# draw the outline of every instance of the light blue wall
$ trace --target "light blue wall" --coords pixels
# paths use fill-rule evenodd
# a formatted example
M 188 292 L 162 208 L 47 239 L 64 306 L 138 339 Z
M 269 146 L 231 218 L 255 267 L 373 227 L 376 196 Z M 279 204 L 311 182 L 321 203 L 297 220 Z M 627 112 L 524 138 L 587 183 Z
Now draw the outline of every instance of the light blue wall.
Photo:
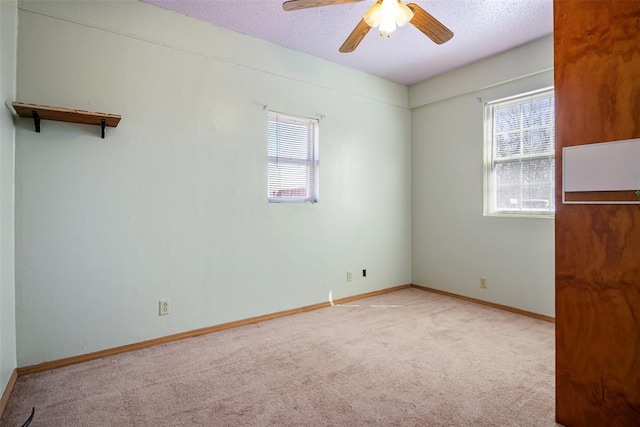
M 13 371 L 16 367 L 15 293 L 14 254 L 14 154 L 15 132 L 11 111 L 4 103 L 11 103 L 14 99 L 16 74 L 17 5 L 15 1 L 1 0 L 0 5 L 0 92 L 3 105 L 0 105 L 0 395 L 5 388 Z
M 410 117 L 406 87 L 139 2 L 28 2 L 19 4 L 18 100 L 123 115 L 119 126 L 100 140 L 98 128 L 50 121 L 42 122 L 42 133 L 34 133 L 32 121 L 20 120 L 16 132 L 16 299 L 19 366 L 29 365 L 324 301 L 410 283 Z M 307 117 L 325 116 L 320 123 L 320 204 L 267 204 L 267 112 L 263 106 L 276 111 Z M 158 299 L 171 298 L 171 315 L 158 317 Z M 354 272 L 354 281 L 346 283 L 346 271 Z
M 413 283 L 554 317 L 555 280 L 554 253 L 554 222 L 552 218 L 512 218 L 483 216 L 483 103 L 553 85 L 553 41 L 550 35 L 521 47 L 438 76 L 410 88 L 410 102 L 413 107 L 412 114 L 412 276 Z M 487 277 L 488 289 L 480 289 L 480 277 Z

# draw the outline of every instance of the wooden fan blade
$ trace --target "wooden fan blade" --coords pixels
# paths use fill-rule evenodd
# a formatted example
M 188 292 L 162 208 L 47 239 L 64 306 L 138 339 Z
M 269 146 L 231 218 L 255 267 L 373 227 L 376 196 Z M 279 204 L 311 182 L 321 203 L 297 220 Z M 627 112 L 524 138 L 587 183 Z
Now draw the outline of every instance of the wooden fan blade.
M 453 32 L 441 23 L 435 18 L 419 6 L 413 3 L 406 4 L 414 13 L 414 15 L 410 22 L 414 26 L 437 44 L 445 43 L 453 37 Z
M 289 11 L 303 9 L 339 4 L 352 3 L 359 2 L 363 0 L 289 0 L 284 2 L 282 6 L 285 11 Z
M 371 28 L 363 18 L 354 29 L 342 45 L 339 50 L 342 53 L 349 53 L 354 51 L 369 31 Z

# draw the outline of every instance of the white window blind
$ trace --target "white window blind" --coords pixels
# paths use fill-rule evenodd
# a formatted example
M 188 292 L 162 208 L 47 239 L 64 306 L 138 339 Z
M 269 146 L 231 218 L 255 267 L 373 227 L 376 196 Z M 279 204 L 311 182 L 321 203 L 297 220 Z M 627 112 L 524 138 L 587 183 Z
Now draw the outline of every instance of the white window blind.
M 268 201 L 273 202 L 317 202 L 319 195 L 319 179 L 318 120 L 288 116 L 279 113 L 269 112 L 268 119 Z
M 485 185 L 484 211 L 486 215 L 552 216 L 555 211 L 555 110 L 553 89 L 547 89 L 493 102 L 485 104 L 485 156 L 484 179 Z

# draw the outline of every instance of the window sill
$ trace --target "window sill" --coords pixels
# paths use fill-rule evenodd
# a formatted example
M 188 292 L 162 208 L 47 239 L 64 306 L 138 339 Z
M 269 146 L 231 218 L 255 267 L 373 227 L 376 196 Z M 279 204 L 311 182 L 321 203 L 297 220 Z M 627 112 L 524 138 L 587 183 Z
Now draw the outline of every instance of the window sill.
M 501 218 L 499 217 L 516 218 L 530 218 L 551 219 L 555 219 L 555 213 L 539 213 L 529 212 L 525 213 L 517 212 L 505 212 L 503 213 L 484 213 L 483 216 L 488 217 Z

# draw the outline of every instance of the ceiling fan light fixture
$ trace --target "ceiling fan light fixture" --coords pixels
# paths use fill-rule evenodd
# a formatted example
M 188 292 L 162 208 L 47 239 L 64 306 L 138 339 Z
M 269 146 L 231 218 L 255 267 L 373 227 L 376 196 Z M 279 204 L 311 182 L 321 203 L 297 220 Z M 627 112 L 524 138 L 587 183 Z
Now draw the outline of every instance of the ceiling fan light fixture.
M 396 30 L 396 19 L 398 14 L 399 8 L 399 4 L 397 0 L 382 0 L 381 9 L 381 18 L 379 27 L 379 31 L 381 35 L 386 35 L 388 38 L 392 32 Z
M 381 3 L 377 2 L 372 6 L 371 6 L 364 16 L 365 21 L 369 26 L 373 28 L 377 27 L 380 23 L 382 17 L 381 8 Z
M 400 28 L 410 22 L 414 15 L 413 10 L 408 7 L 405 3 L 400 0 L 397 1 L 399 6 L 396 17 L 396 23 Z
M 391 19 L 387 18 L 387 19 L 383 18 L 379 26 L 379 31 L 381 36 L 385 36 L 390 37 L 391 33 L 396 30 L 396 25 L 395 20 L 391 18 Z

